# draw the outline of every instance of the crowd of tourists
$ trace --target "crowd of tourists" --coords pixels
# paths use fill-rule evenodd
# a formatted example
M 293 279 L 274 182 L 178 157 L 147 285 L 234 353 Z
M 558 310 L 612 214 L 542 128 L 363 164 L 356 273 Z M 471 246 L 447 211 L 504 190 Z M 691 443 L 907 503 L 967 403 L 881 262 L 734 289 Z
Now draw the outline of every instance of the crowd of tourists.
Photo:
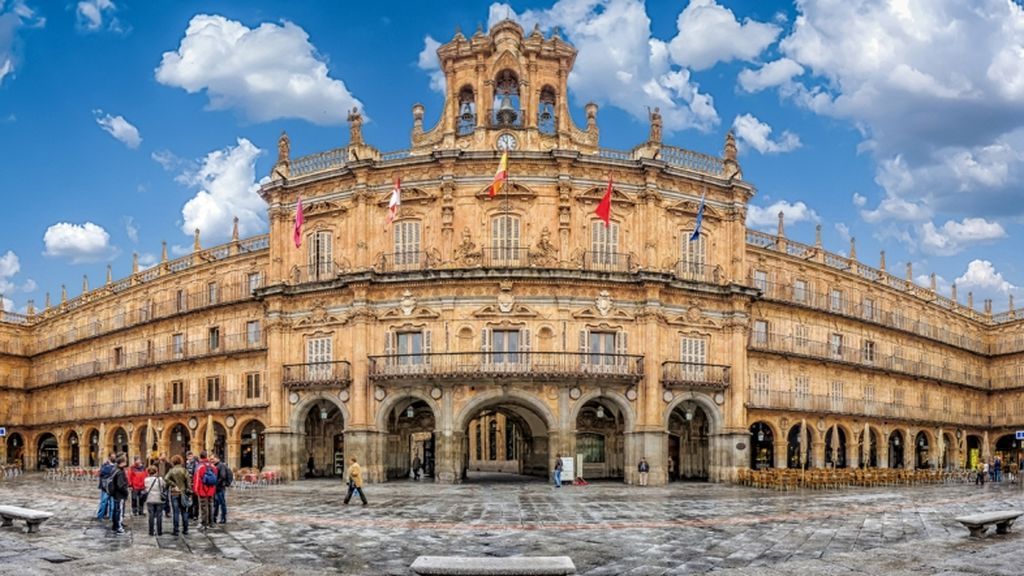
M 190 522 L 197 525 L 201 531 L 210 530 L 217 522 L 224 524 L 227 520 L 227 505 L 226 492 L 233 482 L 233 473 L 228 465 L 215 455 L 210 455 L 204 450 L 197 455 L 190 451 L 184 459 L 178 454 L 168 460 L 162 456 L 145 463 L 137 455 L 129 468 L 125 454 L 111 454 L 101 467 L 99 473 L 100 502 L 96 515 L 96 521 L 110 519 L 114 534 L 125 534 L 124 518 L 129 508 L 132 516 L 148 517 L 149 536 L 163 535 L 163 519 L 172 519 L 172 535 L 188 535 Z

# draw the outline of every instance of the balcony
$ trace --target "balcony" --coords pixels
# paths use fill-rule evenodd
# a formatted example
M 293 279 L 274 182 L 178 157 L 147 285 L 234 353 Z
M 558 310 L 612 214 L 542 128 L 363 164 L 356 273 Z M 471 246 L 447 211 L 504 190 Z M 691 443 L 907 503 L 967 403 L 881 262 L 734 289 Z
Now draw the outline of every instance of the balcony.
M 558 352 L 461 352 L 457 353 L 440 353 L 370 356 L 369 378 L 378 382 L 395 381 L 439 381 L 454 380 L 459 382 L 501 379 L 543 380 L 576 380 L 580 379 L 634 383 L 643 377 L 643 355 L 598 354 Z
M 204 394 L 193 393 L 187 394 L 177 402 L 171 397 L 108 402 L 93 402 L 79 401 L 64 409 L 56 409 L 46 408 L 25 414 L 34 426 L 81 422 L 104 419 L 125 420 L 132 418 L 157 416 L 205 411 L 217 411 L 266 408 L 269 404 L 265 396 L 248 396 L 245 390 L 222 391 L 217 397 L 209 398 Z
M 329 361 L 324 362 L 297 364 L 288 364 L 283 366 L 283 386 L 289 389 L 313 389 L 346 387 L 351 384 L 351 364 L 347 361 Z
M 662 363 L 662 374 L 661 379 L 663 387 L 667 389 L 702 389 L 723 390 L 728 387 L 731 381 L 730 366 L 709 364 L 667 361 Z
M 715 266 L 697 263 L 686 260 L 678 260 L 674 267 L 674 274 L 678 278 L 685 281 L 721 284 L 723 274 L 720 266 Z
M 894 356 L 885 356 L 877 352 L 846 346 L 836 346 L 829 342 L 823 342 L 771 333 L 767 334 L 752 332 L 750 337 L 749 348 L 753 350 L 810 358 L 863 367 L 949 383 L 980 390 L 989 390 L 988 384 L 981 379 L 979 374 Z
M 962 426 L 967 425 L 988 426 L 988 417 L 980 414 L 965 414 L 942 409 L 885 402 L 880 401 L 829 395 L 802 394 L 789 391 L 767 390 L 750 387 L 748 391 L 747 407 L 755 409 L 778 410 L 786 410 L 819 414 L 829 413 L 948 425 Z

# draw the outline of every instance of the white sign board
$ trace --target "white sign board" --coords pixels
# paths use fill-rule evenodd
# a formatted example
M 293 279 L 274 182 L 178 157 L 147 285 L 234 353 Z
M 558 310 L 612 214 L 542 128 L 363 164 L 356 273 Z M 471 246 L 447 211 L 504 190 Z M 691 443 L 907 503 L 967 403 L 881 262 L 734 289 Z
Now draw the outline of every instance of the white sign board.
M 6 435 L 6 428 L 4 427 L 0 427 L 0 437 L 5 437 Z
M 1016 439 L 1019 440 L 1024 440 L 1024 430 L 1020 430 L 1016 431 Z
M 575 479 L 574 458 L 570 457 L 561 457 L 562 465 L 561 478 L 562 482 L 571 482 Z

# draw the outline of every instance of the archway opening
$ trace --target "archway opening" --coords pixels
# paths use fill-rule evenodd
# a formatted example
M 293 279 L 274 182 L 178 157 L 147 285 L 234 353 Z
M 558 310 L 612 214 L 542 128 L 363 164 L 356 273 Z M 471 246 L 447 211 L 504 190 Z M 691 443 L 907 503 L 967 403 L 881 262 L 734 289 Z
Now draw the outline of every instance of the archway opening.
M 751 456 L 750 469 L 757 470 L 772 468 L 775 466 L 774 459 L 774 435 L 772 429 L 767 423 L 758 421 L 754 423 L 749 429 L 751 437 Z
M 80 447 L 80 441 L 78 433 L 75 431 L 71 431 L 68 436 L 68 442 L 70 450 L 70 465 L 76 467 L 81 466 Z
M 941 469 L 948 470 L 952 469 L 956 458 L 956 448 L 955 441 L 952 435 L 946 432 L 943 432 L 941 437 L 942 441 L 938 449 L 940 453 L 940 458 L 939 465 Z
M 265 426 L 258 420 L 251 420 L 242 429 L 240 445 L 241 449 L 240 468 L 251 468 L 262 469 L 264 466 L 264 434 Z
M 24 439 L 20 433 L 14 433 L 7 437 L 6 444 L 7 464 L 22 468 L 24 467 L 24 457 L 25 443 Z
M 974 435 L 968 435 L 966 439 L 967 451 L 967 469 L 981 469 L 982 457 L 981 449 L 982 445 L 982 440 L 980 436 Z
M 873 468 L 878 468 L 878 455 L 879 437 L 877 431 L 867 428 L 857 435 L 858 444 L 857 449 L 858 449 L 860 468 L 868 467 Z M 867 445 L 865 445 L 865 432 L 867 435 Z
M 92 429 L 88 434 L 88 467 L 98 467 L 103 456 L 100 452 L 100 435 L 98 430 Z
M 187 452 L 191 450 L 191 435 L 186 427 L 182 424 L 178 423 L 173 426 L 170 432 L 170 455 L 178 454 L 184 457 Z
M 1014 434 L 1009 434 L 999 437 L 995 446 L 995 457 L 1000 459 L 1001 467 L 1000 473 L 1004 475 L 1006 470 L 1013 470 L 1010 466 L 1018 464 L 1019 449 L 1021 442 L 1017 440 Z
M 460 89 L 458 97 L 458 109 L 456 122 L 458 135 L 466 135 L 474 132 L 476 124 L 476 99 L 474 90 L 472 86 L 466 85 Z
M 326 399 L 319 399 L 307 408 L 304 420 L 306 463 L 306 477 L 342 476 L 344 472 L 344 417 L 338 406 Z
M 138 432 L 138 454 L 142 456 L 144 461 L 149 463 L 157 460 L 159 456 L 158 452 L 159 448 L 157 434 L 156 436 L 155 428 L 151 429 L 148 425 L 142 425 Z
M 522 113 L 520 102 L 519 80 L 515 72 L 509 69 L 503 69 L 497 75 L 494 81 L 494 97 L 492 101 L 492 111 L 491 123 L 498 126 L 522 126 Z
M 804 427 L 803 439 L 800 433 L 802 425 L 798 424 L 791 427 L 787 437 L 787 468 L 806 469 L 812 467 L 812 436 L 809 428 Z
M 497 404 L 481 408 L 469 419 L 465 433 L 466 438 L 463 465 L 463 480 L 470 482 L 500 482 L 546 479 L 553 468 L 554 453 L 549 455 L 549 432 L 547 423 L 535 410 L 524 403 L 506 399 Z M 576 471 L 563 470 L 562 480 L 570 483 Z
M 38 438 L 37 445 L 37 462 L 36 469 L 51 468 L 56 468 L 59 464 L 58 460 L 59 448 L 58 442 L 55 436 L 50 433 L 45 433 Z
M 539 100 L 539 105 L 537 113 L 537 122 L 538 130 L 542 133 L 551 135 L 555 133 L 557 127 L 556 104 L 556 94 L 554 88 L 549 85 L 545 85 L 541 90 Z
M 826 467 L 839 468 L 845 468 L 848 466 L 847 457 L 847 443 L 846 432 L 836 424 L 826 432 L 825 445 L 825 459 Z
M 904 458 L 905 440 L 902 433 L 898 430 L 891 433 L 888 440 L 888 449 L 889 453 L 888 464 L 889 468 L 904 468 Z
M 119 427 L 114 430 L 113 438 L 114 442 L 113 447 L 115 453 L 120 455 L 122 454 L 127 455 L 129 450 L 129 436 L 123 427 Z
M 226 462 L 227 450 L 227 430 L 220 422 L 214 422 L 213 425 L 213 443 L 212 441 L 213 453 L 221 460 Z
M 575 464 L 581 466 L 582 470 L 574 471 L 575 475 L 588 479 L 598 479 L 623 478 L 625 465 L 624 448 L 625 417 L 618 405 L 604 398 L 595 398 L 585 403 L 580 409 L 576 419 L 576 455 L 581 457 L 576 458 Z
M 915 468 L 920 469 L 926 469 L 931 467 L 930 458 L 931 453 L 929 441 L 927 435 L 922 431 L 917 434 L 915 438 Z
M 698 403 L 686 401 L 675 407 L 669 417 L 669 434 L 667 468 L 669 481 L 677 480 L 696 481 L 707 481 L 709 477 L 710 459 L 710 445 L 709 440 L 710 420 L 704 409 Z
M 436 456 L 435 451 L 435 441 L 436 417 L 429 405 L 421 399 L 410 397 L 396 403 L 387 415 L 387 434 L 385 452 L 385 475 L 388 481 L 409 478 L 420 478 L 433 479 L 435 475 Z

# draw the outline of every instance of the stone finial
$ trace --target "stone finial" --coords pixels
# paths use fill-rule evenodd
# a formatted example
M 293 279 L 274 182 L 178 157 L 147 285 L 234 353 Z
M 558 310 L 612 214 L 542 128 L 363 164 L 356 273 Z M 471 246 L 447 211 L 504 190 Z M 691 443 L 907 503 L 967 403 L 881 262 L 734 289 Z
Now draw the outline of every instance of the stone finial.
M 1012 294 L 1010 294 L 1009 297 L 1009 311 L 1012 312 L 1014 311 L 1014 298 Z
M 168 260 L 167 242 L 166 241 L 162 241 L 162 251 L 161 262 L 167 262 Z
M 137 274 L 139 270 L 139 256 L 137 252 L 133 252 L 132 267 L 132 274 Z
M 780 210 L 777 215 L 778 219 L 777 224 L 777 236 L 781 238 L 785 236 L 784 223 L 784 212 Z
M 968 296 L 968 307 L 973 310 L 974 309 L 973 296 L 973 292 L 969 291 Z
M 906 266 L 906 279 L 908 282 L 912 282 L 913 280 L 912 263 L 907 261 Z
M 886 270 L 886 254 L 884 250 L 883 249 L 880 253 L 880 270 L 883 272 L 887 271 Z
M 200 240 L 200 229 L 196 228 L 194 232 L 194 236 L 193 251 L 198 253 L 201 249 Z
M 850 245 L 849 258 L 855 261 L 857 260 L 856 247 L 856 242 L 855 237 L 850 237 Z
M 935 274 L 934 272 L 930 274 L 930 288 L 932 292 L 936 292 L 937 288 L 937 279 L 936 272 Z
M 984 302 L 984 313 L 989 316 L 992 312 L 992 300 L 990 299 L 985 299 Z
M 50 308 L 51 306 L 51 302 L 50 293 L 46 291 L 45 297 L 44 310 Z
M 425 109 L 421 103 L 417 103 L 412 106 L 413 124 L 413 130 L 414 134 L 421 134 L 423 131 L 423 120 Z
M 540 29 L 539 22 L 537 22 L 534 27 L 531 33 L 531 37 L 536 37 L 541 38 L 543 37 Z
M 109 263 L 107 266 L 106 277 L 106 285 L 108 285 L 112 284 L 112 267 Z
M 233 219 L 232 242 L 236 242 L 239 241 L 239 219 L 236 215 Z
M 815 240 L 815 244 L 816 248 L 821 249 L 822 247 L 822 228 L 821 224 L 816 225 Z
M 455 30 L 455 32 L 453 36 L 452 41 L 462 40 L 466 40 L 461 30 L 461 26 L 456 25 Z
M 66 303 L 67 299 L 67 293 L 66 286 L 62 284 L 61 289 L 61 304 L 62 304 Z
M 361 131 L 361 127 L 363 122 L 363 117 L 357 106 L 353 108 L 347 117 L 349 124 L 350 136 L 349 145 L 363 145 L 363 136 Z
M 89 285 L 87 275 L 83 275 L 82 288 L 82 295 L 86 294 L 89 290 Z
M 737 147 L 733 131 L 730 129 L 727 133 L 725 141 L 724 152 L 724 157 L 725 177 L 732 178 L 742 179 L 742 172 L 737 157 Z
M 648 143 L 661 144 L 662 140 L 662 132 L 663 122 L 659 107 L 655 107 L 653 111 L 648 108 L 650 127 Z
M 593 102 L 588 102 L 585 106 L 586 121 L 587 131 L 597 127 L 597 119 L 598 105 Z
M 951 284 L 951 298 L 954 302 L 958 302 L 957 286 L 955 282 Z
M 290 139 L 286 132 L 283 129 L 278 140 L 278 153 L 277 164 L 286 164 L 290 162 Z
M 34 300 L 30 299 L 27 303 L 27 307 L 26 311 L 28 315 L 34 315 L 36 311 L 35 312 Z

